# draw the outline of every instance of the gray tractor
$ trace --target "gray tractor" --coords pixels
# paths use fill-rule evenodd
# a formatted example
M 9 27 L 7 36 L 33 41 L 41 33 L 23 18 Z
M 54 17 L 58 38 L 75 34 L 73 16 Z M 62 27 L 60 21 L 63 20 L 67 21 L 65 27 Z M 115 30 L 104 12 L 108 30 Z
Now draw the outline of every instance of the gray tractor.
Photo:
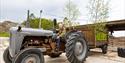
M 44 55 L 47 55 L 53 58 L 58 57 L 62 54 L 60 53 L 66 53 L 67 58 L 69 62 L 74 63 L 83 63 L 85 60 L 87 56 L 88 51 L 88 47 L 87 42 L 84 37 L 83 35 L 84 34 L 79 31 L 72 29 L 68 29 L 68 30 L 64 37 L 63 36 L 60 43 L 60 47 L 59 50 L 55 50 L 57 49 L 57 45 L 56 38 L 53 38 L 53 35 L 57 34 L 54 31 L 50 30 L 37 29 L 27 28 L 23 28 L 20 26 L 18 27 L 14 27 L 10 28 L 10 39 L 9 46 L 4 52 L 3 56 L 5 63 L 44 63 Z M 54 20 L 54 26 L 56 26 L 56 20 Z

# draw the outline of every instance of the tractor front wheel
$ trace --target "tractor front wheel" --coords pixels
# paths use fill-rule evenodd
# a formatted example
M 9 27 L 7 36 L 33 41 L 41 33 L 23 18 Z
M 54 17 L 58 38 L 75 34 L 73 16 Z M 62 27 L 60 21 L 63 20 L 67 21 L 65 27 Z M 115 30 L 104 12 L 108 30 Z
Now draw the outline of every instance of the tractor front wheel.
M 6 63 L 12 63 L 12 60 L 9 53 L 9 48 L 6 48 L 5 52 L 4 50 L 3 58 L 5 62 Z
M 23 50 L 18 54 L 17 55 L 14 60 L 14 63 L 44 63 L 44 57 L 41 51 L 38 49 L 33 48 L 32 50 L 32 48 L 30 49 Z

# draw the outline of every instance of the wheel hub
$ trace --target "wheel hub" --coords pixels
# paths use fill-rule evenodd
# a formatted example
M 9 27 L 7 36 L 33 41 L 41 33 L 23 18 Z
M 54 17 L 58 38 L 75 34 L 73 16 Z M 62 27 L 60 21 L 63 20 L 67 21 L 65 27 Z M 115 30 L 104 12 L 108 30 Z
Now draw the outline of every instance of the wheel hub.
M 36 59 L 32 57 L 31 58 L 27 58 L 25 62 L 26 63 L 36 63 Z
M 83 51 L 83 45 L 79 42 L 77 42 L 75 46 L 75 53 L 78 57 Z
M 38 56 L 34 55 L 31 55 L 27 56 L 23 59 L 21 63 L 40 63 L 40 60 Z
M 85 56 L 86 49 L 85 46 L 86 48 L 85 44 L 79 41 L 77 42 L 76 42 L 74 51 L 75 55 L 79 61 L 83 61 L 83 59 Z

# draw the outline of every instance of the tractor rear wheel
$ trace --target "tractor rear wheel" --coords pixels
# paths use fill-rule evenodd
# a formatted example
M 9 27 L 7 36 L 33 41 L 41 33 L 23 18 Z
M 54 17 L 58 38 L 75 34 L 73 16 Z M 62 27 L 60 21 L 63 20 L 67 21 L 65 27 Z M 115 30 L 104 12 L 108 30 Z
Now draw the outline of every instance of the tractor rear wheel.
M 66 55 L 69 61 L 69 62 L 74 63 L 83 63 L 85 60 L 87 56 L 88 50 L 87 42 L 85 40 L 81 35 L 77 34 L 72 35 L 71 33 L 70 37 L 65 41 L 67 42 L 65 46 L 66 46 L 66 50 L 64 51 L 66 51 Z
M 32 48 L 24 50 L 23 50 L 18 54 L 16 56 L 14 60 L 14 63 L 44 63 L 44 57 L 42 53 L 39 49 L 35 48 L 32 49 Z

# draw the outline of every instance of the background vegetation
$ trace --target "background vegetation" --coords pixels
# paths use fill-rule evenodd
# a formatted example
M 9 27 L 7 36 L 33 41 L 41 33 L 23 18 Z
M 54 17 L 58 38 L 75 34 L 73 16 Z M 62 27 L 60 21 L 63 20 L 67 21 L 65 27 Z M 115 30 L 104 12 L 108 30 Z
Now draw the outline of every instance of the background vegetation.
M 7 32 L 0 32 L 0 37 L 9 37 L 9 33 Z
M 41 20 L 41 24 L 43 24 L 40 26 L 44 29 L 52 29 L 53 27 L 53 21 L 49 19 L 42 18 Z M 30 19 L 30 27 L 33 28 L 39 28 L 39 23 L 40 19 L 38 18 L 32 18 L 34 19 Z M 27 21 L 23 22 L 23 25 L 27 24 L 26 23 L 26 22 Z
M 102 32 L 98 32 L 96 35 L 96 40 L 99 41 L 107 40 L 107 34 Z
M 88 17 L 90 22 L 91 20 L 94 24 L 95 25 L 91 28 L 94 28 L 95 32 L 95 39 L 98 40 L 103 40 L 107 38 L 107 35 L 105 34 L 107 30 L 106 29 L 105 27 L 106 25 L 107 20 L 109 16 L 108 15 L 109 11 L 108 13 L 109 9 L 109 6 L 108 8 L 109 1 L 101 0 L 89 0 L 89 3 L 87 7 L 89 12 L 88 13 Z M 92 27 L 90 26 L 89 26 L 90 28 Z

